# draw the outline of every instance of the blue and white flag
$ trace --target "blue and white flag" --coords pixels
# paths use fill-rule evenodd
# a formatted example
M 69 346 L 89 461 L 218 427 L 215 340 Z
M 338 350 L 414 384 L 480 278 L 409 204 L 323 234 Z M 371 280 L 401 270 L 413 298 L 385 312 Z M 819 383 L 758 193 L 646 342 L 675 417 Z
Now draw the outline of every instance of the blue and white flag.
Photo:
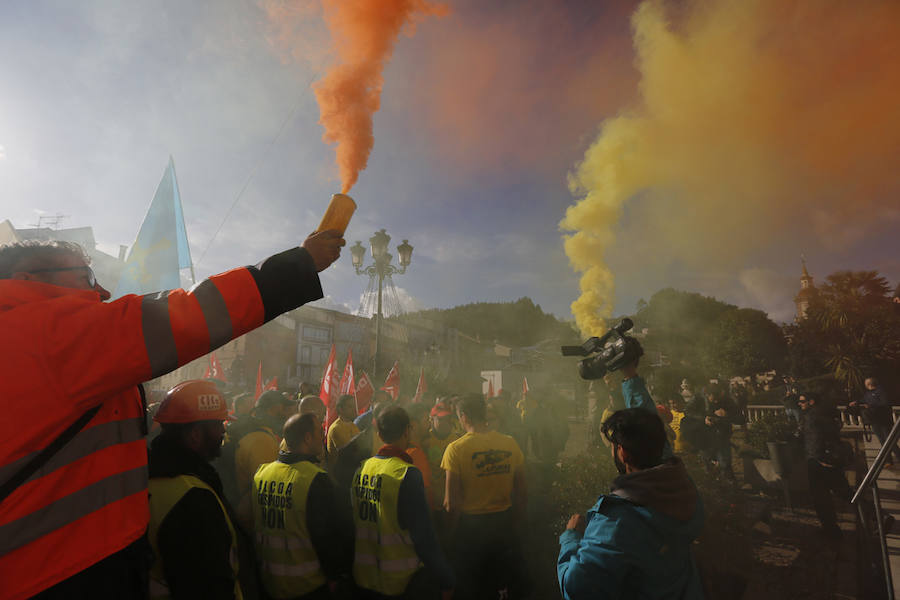
M 180 270 L 192 266 L 181 201 L 172 157 L 162 178 L 125 263 L 113 296 L 117 298 L 127 294 L 142 295 L 181 287 Z

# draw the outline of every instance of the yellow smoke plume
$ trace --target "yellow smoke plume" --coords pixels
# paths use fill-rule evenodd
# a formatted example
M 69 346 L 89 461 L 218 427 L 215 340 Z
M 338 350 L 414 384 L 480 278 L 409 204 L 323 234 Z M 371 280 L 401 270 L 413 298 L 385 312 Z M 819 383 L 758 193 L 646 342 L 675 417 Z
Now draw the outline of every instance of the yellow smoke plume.
M 448 11 L 444 5 L 431 3 L 424 0 L 322 0 L 324 16 L 332 35 L 332 46 L 338 61 L 313 88 L 320 108 L 320 122 L 325 130 L 323 138 L 326 142 L 336 144 L 336 158 L 342 183 L 342 192 L 347 193 L 357 181 L 359 172 L 365 168 L 374 143 L 373 130 L 373 115 L 379 109 L 383 82 L 383 69 L 393 50 L 396 38 L 405 25 L 412 34 L 415 23 L 429 15 L 443 15 Z
M 565 249 L 573 267 L 581 274 L 581 295 L 571 306 L 581 332 L 590 336 L 604 331 L 614 303 L 614 276 L 608 265 L 609 254 L 624 243 L 622 262 L 631 270 L 656 269 L 675 263 L 697 269 L 735 269 L 749 254 L 810 230 L 823 245 L 847 247 L 900 214 L 896 200 L 900 185 L 896 176 L 900 146 L 900 3 L 893 0 L 853 2 L 822 2 L 818 0 L 709 0 L 678 5 L 652 0 L 642 3 L 631 17 L 641 100 L 602 124 L 599 135 L 569 178 L 570 190 L 578 199 L 568 210 L 560 225 L 565 232 Z M 619 225 L 626 211 L 628 225 Z

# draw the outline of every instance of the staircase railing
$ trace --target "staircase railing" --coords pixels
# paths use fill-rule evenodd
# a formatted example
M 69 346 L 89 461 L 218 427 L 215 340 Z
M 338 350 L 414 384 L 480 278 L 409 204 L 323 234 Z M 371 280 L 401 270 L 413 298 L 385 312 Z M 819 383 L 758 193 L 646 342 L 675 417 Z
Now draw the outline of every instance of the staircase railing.
M 857 488 L 851 500 L 851 504 L 856 506 L 859 516 L 860 522 L 868 529 L 862 507 L 862 500 L 866 491 L 871 490 L 874 505 L 875 519 L 875 529 L 880 545 L 887 596 L 888 600 L 895 600 L 889 553 L 887 545 L 883 514 L 877 481 L 900 436 L 900 419 L 894 424 L 885 442 Z

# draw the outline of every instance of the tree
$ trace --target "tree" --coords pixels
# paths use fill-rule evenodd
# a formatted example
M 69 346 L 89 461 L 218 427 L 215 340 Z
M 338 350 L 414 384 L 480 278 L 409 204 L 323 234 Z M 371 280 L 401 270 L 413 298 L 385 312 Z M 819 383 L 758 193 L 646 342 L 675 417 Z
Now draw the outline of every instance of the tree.
M 785 363 L 787 348 L 783 333 L 779 327 L 762 311 L 754 309 L 731 309 L 721 314 L 707 330 L 700 348 L 702 363 L 708 372 L 724 379 L 782 369 Z
M 809 376 L 816 367 L 823 372 L 829 372 L 842 384 L 850 397 L 861 392 L 865 377 L 876 375 L 883 379 L 897 379 L 897 372 L 900 365 L 900 311 L 889 297 L 890 288 L 886 280 L 875 271 L 841 271 L 828 276 L 815 297 L 811 299 L 807 318 L 791 328 L 791 366 L 802 376 Z
M 708 379 L 710 374 L 703 368 L 699 342 L 705 335 L 709 327 L 724 313 L 737 307 L 712 298 L 693 293 L 667 288 L 655 293 L 638 314 L 633 317 L 636 332 L 648 328 L 648 335 L 640 341 L 644 347 L 647 361 L 657 352 L 667 356 L 671 366 L 660 373 L 660 378 L 665 381 L 666 389 L 676 379 L 680 383 L 679 373 L 690 373 L 691 379 Z

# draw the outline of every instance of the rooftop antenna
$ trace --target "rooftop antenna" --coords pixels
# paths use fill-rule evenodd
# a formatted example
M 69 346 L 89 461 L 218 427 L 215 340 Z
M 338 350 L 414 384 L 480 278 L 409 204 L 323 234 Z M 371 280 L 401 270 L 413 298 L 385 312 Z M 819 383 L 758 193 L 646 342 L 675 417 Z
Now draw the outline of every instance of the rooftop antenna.
M 57 230 L 59 229 L 61 224 L 64 219 L 69 218 L 69 215 L 65 215 L 60 213 L 53 215 L 39 215 L 37 224 L 30 224 L 31 227 L 35 227 L 39 229 L 46 225 L 48 227 Z

